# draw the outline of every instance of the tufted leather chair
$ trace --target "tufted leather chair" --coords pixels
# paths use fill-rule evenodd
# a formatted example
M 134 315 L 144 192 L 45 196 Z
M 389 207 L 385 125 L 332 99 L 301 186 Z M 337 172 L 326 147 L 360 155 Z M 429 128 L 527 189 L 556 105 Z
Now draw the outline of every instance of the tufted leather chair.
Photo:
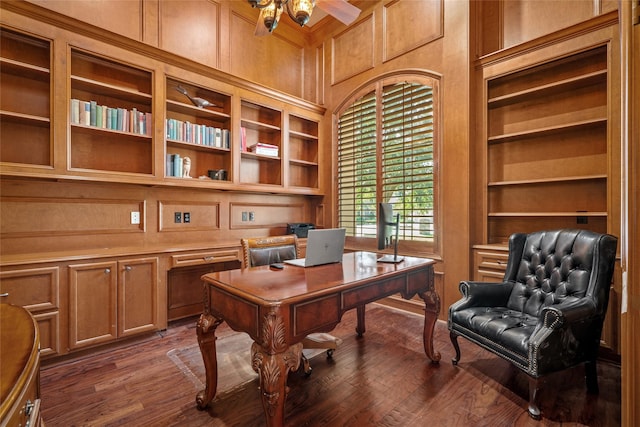
M 448 326 L 456 355 L 452 361 L 455 366 L 461 358 L 457 337 L 462 336 L 510 362 L 529 376 L 529 416 L 539 420 L 541 416 L 536 400 L 540 377 L 585 362 L 587 389 L 589 393 L 598 394 L 596 363 L 603 323 L 606 313 L 617 248 L 617 237 L 584 230 L 557 230 L 511 235 L 509 241 L 509 255 L 504 280 L 500 283 L 464 281 L 459 284 L 463 298 L 449 307 Z
M 242 238 L 241 243 L 243 254 L 244 267 L 252 267 L 272 264 L 291 259 L 299 258 L 301 254 L 297 236 L 293 235 L 274 236 L 253 238 Z M 327 333 L 315 333 L 307 336 L 303 339 L 303 349 L 321 349 L 327 351 L 327 358 L 331 358 L 334 350 L 336 349 L 341 340 Z M 306 376 L 310 375 L 312 370 L 308 359 L 303 353 L 302 360 L 302 365 Z

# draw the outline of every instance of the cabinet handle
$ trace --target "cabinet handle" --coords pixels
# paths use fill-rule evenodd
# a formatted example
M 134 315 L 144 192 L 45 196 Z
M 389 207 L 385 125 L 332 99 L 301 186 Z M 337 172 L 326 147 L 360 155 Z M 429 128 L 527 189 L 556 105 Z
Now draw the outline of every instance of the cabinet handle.
M 32 412 L 35 405 L 34 403 L 29 400 L 27 400 L 27 402 L 25 404 L 24 413 L 27 417 L 31 415 L 31 411 Z
M 111 269 L 110 268 L 106 268 L 104 271 L 105 274 L 107 274 L 111 273 Z
M 210 261 L 214 260 L 214 256 L 205 256 L 204 259 L 206 261 Z
M 127 271 L 131 271 L 132 269 L 132 267 L 128 265 L 124 267 L 124 270 Z
M 8 297 L 9 295 L 9 293 L 7 292 L 3 293 L 2 294 L 1 292 L 0 297 Z

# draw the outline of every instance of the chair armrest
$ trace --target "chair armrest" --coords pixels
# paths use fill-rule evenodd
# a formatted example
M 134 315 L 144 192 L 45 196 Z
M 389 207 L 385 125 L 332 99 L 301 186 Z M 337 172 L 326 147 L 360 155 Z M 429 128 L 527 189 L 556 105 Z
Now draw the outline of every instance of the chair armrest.
M 508 299 L 513 287 L 513 282 L 489 282 L 461 281 L 459 287 L 461 293 L 464 297 L 449 308 L 455 311 L 471 307 L 498 306 L 506 306 Z
M 591 318 L 596 315 L 596 307 L 594 301 L 588 298 L 581 299 L 572 301 L 565 303 L 543 308 L 541 314 L 540 318 L 543 326 L 547 328 L 554 329 L 579 321 L 583 321 Z

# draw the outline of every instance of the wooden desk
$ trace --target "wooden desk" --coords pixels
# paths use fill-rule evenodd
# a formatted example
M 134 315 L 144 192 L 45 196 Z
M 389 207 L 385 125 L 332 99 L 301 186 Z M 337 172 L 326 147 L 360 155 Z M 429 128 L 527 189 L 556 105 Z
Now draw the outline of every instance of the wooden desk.
M 35 320 L 27 310 L 21 307 L 0 303 L 0 426 L 26 426 L 37 427 L 41 425 L 40 412 L 40 385 L 39 381 L 40 359 L 39 329 Z
M 433 274 L 433 260 L 420 258 L 407 257 L 399 264 L 376 263 L 377 254 L 365 252 L 344 254 L 342 263 L 306 268 L 285 265 L 284 270 L 274 270 L 267 266 L 218 272 L 204 275 L 205 309 L 197 324 L 198 341 L 203 356 L 206 374 L 206 388 L 197 394 L 196 400 L 198 408 L 203 409 L 215 398 L 217 383 L 216 339 L 215 330 L 224 320 L 234 330 L 248 333 L 254 341 L 251 351 L 253 368 L 259 375 L 262 402 L 268 426 L 282 426 L 284 422 L 284 409 L 287 389 L 286 382 L 289 370 L 298 370 L 302 348 L 301 340 L 310 333 L 332 331 L 346 311 L 397 293 L 408 299 L 417 294 L 424 300 L 426 305 L 423 338 L 425 354 L 434 362 L 439 362 L 440 354 L 433 349 L 433 330 L 440 308 L 440 300 L 434 289 Z

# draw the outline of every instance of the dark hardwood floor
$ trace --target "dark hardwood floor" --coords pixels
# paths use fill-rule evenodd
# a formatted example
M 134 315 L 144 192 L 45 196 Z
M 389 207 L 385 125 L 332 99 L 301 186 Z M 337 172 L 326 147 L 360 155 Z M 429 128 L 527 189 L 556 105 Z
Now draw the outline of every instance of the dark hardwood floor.
M 435 334 L 435 348 L 443 355 L 440 364 L 432 364 L 425 356 L 422 345 L 423 317 L 373 304 L 367 307 L 367 330 L 362 340 L 355 337 L 355 312 L 345 313 L 342 323 L 331 333 L 343 340 L 331 361 L 320 355 L 312 359 L 313 374 L 308 378 L 293 372 L 289 378 L 290 391 L 286 406 L 286 426 L 553 426 L 558 425 L 619 426 L 621 421 L 620 406 L 620 366 L 602 362 L 598 366 L 600 392 L 598 396 L 587 396 L 582 368 L 573 369 L 550 377 L 540 393 L 543 419 L 538 423 L 527 416 L 528 384 L 526 376 L 501 359 L 461 339 L 462 358 L 457 368 L 451 364 L 453 352 L 445 322 L 437 322 Z M 41 371 L 42 416 L 47 426 L 265 426 L 261 404 L 255 381 L 216 396 L 209 411 L 197 411 L 195 404 L 196 386 L 166 355 L 172 350 L 197 344 L 194 319 L 173 323 L 168 330 L 113 348 L 62 362 L 45 363 Z M 235 334 L 223 323 L 216 332 L 219 337 Z

